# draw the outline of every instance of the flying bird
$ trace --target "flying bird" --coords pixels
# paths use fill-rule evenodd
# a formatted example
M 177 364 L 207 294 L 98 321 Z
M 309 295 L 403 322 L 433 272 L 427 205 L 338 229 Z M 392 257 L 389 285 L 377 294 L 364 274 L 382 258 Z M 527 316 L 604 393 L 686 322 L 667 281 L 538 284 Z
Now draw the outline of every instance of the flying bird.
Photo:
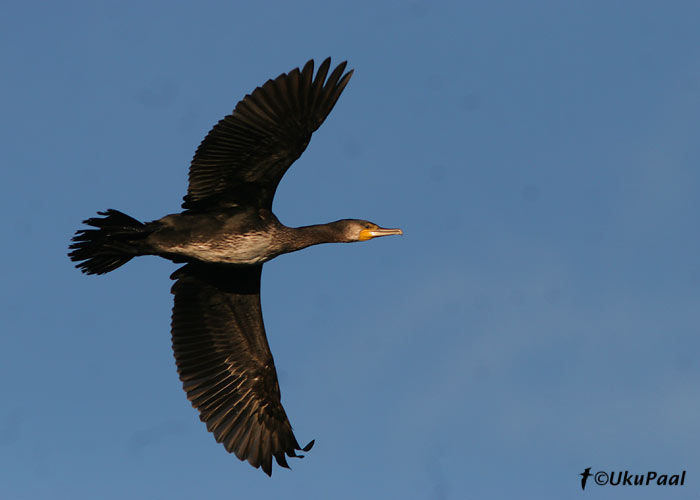
M 346 219 L 324 224 L 292 228 L 282 224 L 272 212 L 273 196 L 284 173 L 305 150 L 314 131 L 323 123 L 351 78 L 353 71 L 345 72 L 346 61 L 330 72 L 330 57 L 322 62 L 315 75 L 313 60 L 258 87 L 238 103 L 232 113 L 216 123 L 196 151 L 189 170 L 189 186 L 180 212 L 145 224 L 112 208 L 82 222 L 91 228 L 76 231 L 68 256 L 84 274 L 106 274 L 140 255 L 156 255 L 184 265 L 172 274 L 174 302 L 171 327 L 172 345 L 178 372 L 188 399 L 199 412 L 200 418 L 228 452 L 271 475 L 273 457 L 280 466 L 288 468 L 286 457 L 302 457 L 297 451 L 309 451 L 314 441 L 300 448 L 282 404 L 276 369 L 265 333 L 260 300 L 260 281 L 263 264 L 277 256 L 322 243 L 366 241 L 376 237 L 402 234 L 401 229 L 386 229 L 366 220 Z

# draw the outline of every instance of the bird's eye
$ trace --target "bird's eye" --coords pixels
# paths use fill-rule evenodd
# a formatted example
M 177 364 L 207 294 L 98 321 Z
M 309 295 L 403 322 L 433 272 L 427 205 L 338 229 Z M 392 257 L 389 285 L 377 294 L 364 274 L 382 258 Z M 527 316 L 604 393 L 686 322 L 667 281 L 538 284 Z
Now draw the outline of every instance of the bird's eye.
M 368 223 L 363 226 L 367 229 L 369 229 L 373 226 L 372 225 Z

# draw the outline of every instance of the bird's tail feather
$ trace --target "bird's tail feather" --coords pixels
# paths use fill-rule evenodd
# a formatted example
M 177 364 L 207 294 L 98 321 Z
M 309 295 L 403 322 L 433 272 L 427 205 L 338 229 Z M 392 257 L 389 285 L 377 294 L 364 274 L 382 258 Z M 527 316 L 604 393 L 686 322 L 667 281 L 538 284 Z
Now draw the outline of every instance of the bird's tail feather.
M 98 212 L 102 217 L 96 217 L 85 220 L 83 223 L 98 229 L 85 229 L 77 231 L 69 248 L 71 251 L 68 255 L 72 261 L 77 262 L 76 267 L 86 274 L 105 274 L 123 265 L 134 257 L 145 253 L 143 241 L 150 232 L 144 224 L 133 218 L 116 210 L 110 209 L 104 212 Z

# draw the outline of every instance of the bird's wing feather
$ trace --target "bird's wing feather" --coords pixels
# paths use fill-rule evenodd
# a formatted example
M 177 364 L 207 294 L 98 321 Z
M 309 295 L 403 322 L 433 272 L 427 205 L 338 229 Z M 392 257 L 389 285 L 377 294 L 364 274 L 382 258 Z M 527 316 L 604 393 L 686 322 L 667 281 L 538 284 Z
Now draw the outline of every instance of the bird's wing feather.
M 332 109 L 351 77 L 352 71 L 343 74 L 347 62 L 340 63 L 326 79 L 330 65 L 330 57 L 321 64 L 313 79 L 314 61 L 310 60 L 301 70 L 297 68 L 274 79 L 257 88 L 238 103 L 233 112 L 215 125 L 197 149 L 190 166 L 188 191 L 182 208 L 195 210 L 212 206 L 248 206 L 271 209 L 275 190 L 286 170 L 304 151 L 314 131 L 318 129 Z
M 285 456 L 295 457 L 300 448 L 281 403 L 279 385 L 272 355 L 266 338 L 260 304 L 260 280 L 262 265 L 243 267 L 196 263 L 189 263 L 171 275 L 176 281 L 173 286 L 174 302 L 172 321 L 172 342 L 179 375 L 189 400 L 200 413 L 200 419 L 229 452 L 270 474 L 273 456 L 281 466 L 288 467 Z M 303 449 L 308 451 L 313 442 Z

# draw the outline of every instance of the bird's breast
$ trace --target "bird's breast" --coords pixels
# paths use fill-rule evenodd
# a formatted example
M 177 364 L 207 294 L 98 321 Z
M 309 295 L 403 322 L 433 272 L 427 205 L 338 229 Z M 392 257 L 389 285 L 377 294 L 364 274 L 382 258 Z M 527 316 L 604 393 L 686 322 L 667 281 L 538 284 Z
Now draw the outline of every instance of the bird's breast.
M 222 235 L 217 238 L 191 241 L 171 247 L 170 252 L 207 262 L 251 265 L 264 262 L 277 255 L 274 235 L 270 233 L 245 233 L 234 235 Z

